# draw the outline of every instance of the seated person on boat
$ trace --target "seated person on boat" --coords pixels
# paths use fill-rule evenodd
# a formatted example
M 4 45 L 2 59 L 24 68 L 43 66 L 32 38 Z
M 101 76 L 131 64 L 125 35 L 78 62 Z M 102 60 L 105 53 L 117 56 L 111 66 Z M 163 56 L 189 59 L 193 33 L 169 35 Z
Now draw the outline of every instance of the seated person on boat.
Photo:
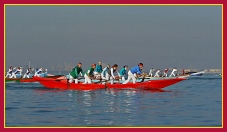
M 160 77 L 159 73 L 162 71 L 159 69 L 156 71 L 156 73 L 154 77 Z
M 135 82 L 136 84 L 136 77 L 138 77 L 142 75 L 143 63 L 139 63 L 139 64 L 128 71 L 128 79 L 127 80 L 123 82 L 123 84 L 127 84 L 132 78 L 134 84 Z
M 166 68 L 163 73 L 163 76 L 161 77 L 167 77 L 167 74 L 169 70 L 170 69 Z
M 68 78 L 70 83 L 72 83 L 74 81 L 76 83 L 78 83 L 78 77 L 80 73 L 82 77 L 83 73 L 82 66 L 82 64 L 80 61 L 77 65 L 77 66 L 74 67 L 69 74 L 69 78 Z
M 107 65 L 103 70 L 101 74 L 101 79 L 106 80 L 106 76 L 109 69 L 110 69 L 110 65 L 108 63 Z
M 86 83 L 91 84 L 91 79 L 94 79 L 94 71 L 96 67 L 96 64 L 92 64 L 91 66 L 84 75 L 85 79 L 85 82 L 82 84 L 88 84 Z
M 118 66 L 119 65 L 115 64 L 107 71 L 106 76 L 106 80 L 110 80 L 111 82 L 111 84 L 113 84 L 113 80 L 116 79 L 116 80 L 119 79 L 120 74 L 119 73 L 117 70 Z M 118 76 L 113 75 L 115 74 L 116 72 Z
M 128 66 L 126 65 L 120 70 L 119 75 L 120 73 L 120 79 L 121 77 L 122 81 L 125 81 L 127 78 L 127 72 Z
M 175 72 L 177 72 L 177 69 L 174 68 L 169 76 L 170 77 L 175 77 L 175 75 L 176 77 Z
M 24 78 L 30 78 L 31 77 L 31 73 L 32 69 L 30 68 L 29 67 L 23 77 Z
M 8 78 L 6 77 L 11 78 L 12 78 L 12 75 L 14 69 L 16 69 L 12 67 L 14 66 L 10 66 L 10 67 L 7 73 L 5 78 Z
M 148 75 L 149 77 L 153 77 L 154 68 L 151 68 Z
M 46 70 L 45 74 L 44 72 L 43 74 L 44 68 L 40 67 L 42 68 L 36 69 L 34 76 L 42 77 L 47 76 L 47 68 Z
M 103 62 L 99 61 L 97 66 L 96 67 L 94 73 L 94 77 L 95 75 L 96 79 L 100 79 L 101 78 L 101 74 L 103 69 L 102 68 L 102 63 Z
M 13 72 L 11 78 L 21 78 L 22 76 L 22 67 L 18 67 L 16 70 L 16 71 Z

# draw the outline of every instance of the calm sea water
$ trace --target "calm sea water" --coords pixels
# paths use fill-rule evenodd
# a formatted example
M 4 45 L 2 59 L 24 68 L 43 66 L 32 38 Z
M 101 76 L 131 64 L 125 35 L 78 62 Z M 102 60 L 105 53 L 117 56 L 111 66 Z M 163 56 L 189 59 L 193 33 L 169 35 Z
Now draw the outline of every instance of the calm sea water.
M 118 89 L 108 90 L 84 91 L 68 90 L 48 89 L 37 83 L 6 83 L 5 92 L 5 127 L 55 127 L 59 126 L 66 127 L 79 127 L 96 126 L 129 127 L 133 126 L 138 127 L 174 127 L 178 126 L 183 127 L 201 126 L 205 127 L 212 126 L 222 126 L 222 78 L 217 74 L 204 74 L 203 76 L 191 78 L 163 89 L 164 91 L 132 90 L 116 90 Z

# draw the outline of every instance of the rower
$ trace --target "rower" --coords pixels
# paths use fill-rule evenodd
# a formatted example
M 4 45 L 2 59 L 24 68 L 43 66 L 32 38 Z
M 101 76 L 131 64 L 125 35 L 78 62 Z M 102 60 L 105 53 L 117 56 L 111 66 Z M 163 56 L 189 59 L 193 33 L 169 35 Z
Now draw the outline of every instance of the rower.
M 162 71 L 159 69 L 158 69 L 154 77 L 160 77 L 159 73 Z
M 103 70 L 101 74 L 101 78 L 105 80 L 106 80 L 106 76 L 109 69 L 110 69 L 110 65 L 108 63 L 107 65 Z
M 126 70 L 127 72 L 128 66 L 126 65 L 124 66 L 123 67 L 120 71 L 120 73 L 119 73 L 122 80 L 123 81 L 125 81 L 126 75 L 127 75 Z
M 101 76 L 102 70 L 102 62 L 100 61 L 99 60 L 98 64 L 95 69 L 94 74 L 95 77 L 98 78 Z
M 182 69 L 182 75 L 185 75 L 185 71 L 186 70 Z
M 6 79 L 7 77 L 11 78 L 12 77 L 13 69 L 14 69 L 13 66 L 10 66 L 8 71 L 6 75 Z
M 79 74 L 83 75 L 82 64 L 80 61 L 77 65 L 77 66 L 74 67 L 69 74 L 69 81 L 71 84 L 74 80 L 75 83 L 78 83 L 78 78 Z
M 37 69 L 36 70 L 34 76 L 36 76 L 40 77 L 41 74 L 43 70 L 42 66 L 41 68 Z
M 28 68 L 26 72 L 23 77 L 23 78 L 27 78 L 25 77 L 30 78 L 31 70 L 31 68 Z
M 85 82 L 82 84 L 88 84 L 86 83 L 91 84 L 91 78 L 94 78 L 94 71 L 96 67 L 96 64 L 92 64 L 91 66 L 84 75 L 85 79 Z
M 167 77 L 167 73 L 169 69 L 167 68 L 166 68 L 163 73 L 163 76 L 161 77 Z
M 12 73 L 11 79 L 12 78 L 17 78 L 17 76 L 22 77 L 22 67 L 18 67 L 16 71 Z
M 175 77 L 176 76 L 175 73 L 177 70 L 178 69 L 173 69 L 170 75 L 168 76 L 171 77 Z
M 139 63 L 139 64 L 128 71 L 128 79 L 127 80 L 123 82 L 123 84 L 127 84 L 132 78 L 134 84 L 135 82 L 136 84 L 136 77 L 142 76 L 143 63 Z
M 111 82 L 112 85 L 113 83 L 113 79 L 119 79 L 120 75 L 118 71 L 117 70 L 118 66 L 119 65 L 115 64 L 107 71 L 106 76 L 106 80 L 110 80 Z M 117 73 L 118 75 L 119 76 L 115 76 L 114 73 Z
M 151 68 L 149 72 L 148 76 L 152 77 L 153 75 L 154 68 Z

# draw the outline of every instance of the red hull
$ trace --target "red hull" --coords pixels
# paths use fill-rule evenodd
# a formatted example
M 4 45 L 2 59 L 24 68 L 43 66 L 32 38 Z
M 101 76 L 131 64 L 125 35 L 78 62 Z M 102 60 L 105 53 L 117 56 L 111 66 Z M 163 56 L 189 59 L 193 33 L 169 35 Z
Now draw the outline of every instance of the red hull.
M 27 78 L 21 79 L 23 78 L 5 78 L 5 82 L 35 82 L 37 81 L 32 78 Z
M 69 83 L 65 80 L 58 80 L 51 78 L 46 78 L 34 77 L 34 79 L 38 81 L 43 85 L 48 88 L 55 88 L 64 89 L 83 90 L 92 90 L 110 88 L 125 89 L 129 88 L 129 89 L 133 88 L 134 89 L 161 89 L 179 82 L 187 79 L 185 78 L 173 78 L 156 80 L 152 80 L 144 82 L 137 83 L 133 84 L 134 83 L 122 84 L 119 83 L 111 84 L 110 83 L 104 84 L 97 83 L 87 84 L 78 83 L 78 84 L 73 83 Z
M 33 78 L 5 78 L 5 82 L 36 82 L 38 81 Z M 53 76 L 41 77 L 44 78 L 51 78 L 55 79 L 62 76 L 63 75 L 55 75 L 57 76 Z

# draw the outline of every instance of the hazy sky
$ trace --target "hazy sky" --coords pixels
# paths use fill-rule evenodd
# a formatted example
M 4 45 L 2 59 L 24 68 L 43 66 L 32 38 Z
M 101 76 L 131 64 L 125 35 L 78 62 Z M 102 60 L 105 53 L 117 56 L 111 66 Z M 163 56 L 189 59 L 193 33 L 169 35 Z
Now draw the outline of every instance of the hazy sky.
M 145 69 L 156 68 L 169 68 L 173 67 L 180 68 L 196 68 L 200 69 L 213 68 L 221 68 L 222 64 L 222 6 L 136 6 L 6 6 L 6 69 L 11 65 L 16 66 L 24 66 L 30 61 L 32 66 L 37 67 L 48 67 L 69 64 L 74 65 L 81 61 L 85 70 L 89 67 L 91 63 L 96 63 L 100 60 L 105 63 L 112 65 L 116 63 L 121 67 L 126 64 L 131 67 L 141 62 L 145 64 Z

